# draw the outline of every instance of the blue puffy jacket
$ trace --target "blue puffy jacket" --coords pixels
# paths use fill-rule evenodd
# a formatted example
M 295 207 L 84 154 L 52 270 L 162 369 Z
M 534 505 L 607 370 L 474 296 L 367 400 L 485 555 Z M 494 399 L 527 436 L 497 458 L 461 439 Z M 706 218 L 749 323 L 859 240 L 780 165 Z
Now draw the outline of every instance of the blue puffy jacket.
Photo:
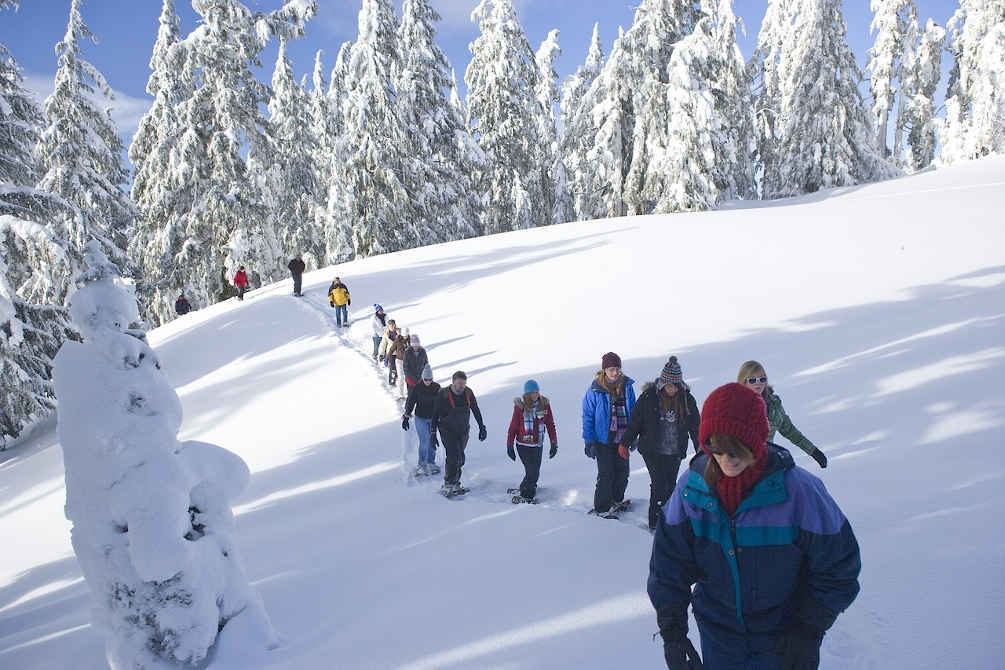
M 607 443 L 610 431 L 611 411 L 611 400 L 609 392 L 600 383 L 601 371 L 584 396 L 583 402 L 582 433 L 585 443 Z M 636 397 L 634 389 L 634 380 L 625 375 L 624 382 L 627 415 L 630 417 L 636 402 Z
M 859 591 L 860 551 L 849 523 L 820 480 L 795 465 L 789 451 L 769 443 L 770 458 L 762 478 L 731 518 L 722 508 L 716 493 L 709 490 L 703 475 L 709 456 L 702 454 L 694 458 L 664 509 L 653 546 L 647 589 L 661 625 L 685 617 L 689 603 L 700 626 L 737 632 L 778 634 L 796 618 L 822 633 L 833 624 L 834 618 L 851 604 Z

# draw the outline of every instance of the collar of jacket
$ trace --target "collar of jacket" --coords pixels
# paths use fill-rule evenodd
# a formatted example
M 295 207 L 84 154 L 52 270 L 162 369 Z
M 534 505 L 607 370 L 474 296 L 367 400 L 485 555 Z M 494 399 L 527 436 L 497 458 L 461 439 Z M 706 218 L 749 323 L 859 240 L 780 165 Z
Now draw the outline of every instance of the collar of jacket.
M 768 506 L 783 503 L 787 498 L 787 491 L 785 485 L 785 472 L 794 468 L 795 464 L 790 452 L 784 448 L 769 442 L 767 446 L 769 450 L 769 459 L 762 477 L 750 493 L 737 508 L 736 515 L 753 508 Z M 696 506 L 716 512 L 725 517 L 726 513 L 722 508 L 717 495 L 709 489 L 703 475 L 710 456 L 703 453 L 696 456 L 691 460 L 683 497 Z
M 592 383 L 591 388 L 592 391 L 609 394 L 608 389 L 601 385 L 599 381 L 595 378 Z M 634 380 L 626 375 L 623 375 L 624 383 L 624 388 L 626 392 L 629 387 L 634 385 Z
M 525 405 L 523 396 L 518 396 L 514 398 L 514 404 L 522 410 L 526 411 L 528 409 Z M 539 395 L 538 404 L 539 408 L 543 410 L 549 406 L 549 402 L 548 398 L 542 395 Z

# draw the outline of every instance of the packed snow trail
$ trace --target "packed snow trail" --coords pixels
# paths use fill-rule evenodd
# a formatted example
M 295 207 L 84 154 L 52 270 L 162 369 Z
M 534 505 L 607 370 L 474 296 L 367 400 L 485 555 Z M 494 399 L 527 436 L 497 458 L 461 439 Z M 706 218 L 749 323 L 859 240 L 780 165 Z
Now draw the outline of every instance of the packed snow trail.
M 795 424 L 830 457 L 826 471 L 795 449 L 796 462 L 820 476 L 855 528 L 863 554 L 862 593 L 823 641 L 821 670 L 995 668 L 1005 652 L 996 623 L 1005 611 L 1005 537 L 998 519 L 1005 510 L 1001 445 L 1005 440 L 1005 230 L 997 219 L 1005 207 L 1005 158 L 998 157 L 882 183 L 702 214 L 608 220 L 534 229 L 375 257 L 304 275 L 305 298 L 293 298 L 289 280 L 187 315 L 149 334 L 186 411 L 180 439 L 201 439 L 236 451 L 252 468 L 251 488 L 236 504 L 236 530 L 249 573 L 286 645 L 248 668 L 556 668 L 661 667 L 661 647 L 649 641 L 656 619 L 644 594 L 651 538 L 631 525 L 587 517 L 596 465 L 584 456 L 579 426 L 582 396 L 605 351 L 616 350 L 639 385 L 657 376 L 669 353 L 677 354 L 699 403 L 749 358 L 761 359 Z M 101 635 L 90 627 L 85 588 L 69 546 L 59 449 L 50 424 L 0 456 L 0 537 L 14 538 L 15 551 L 0 552 L 0 668 L 104 668 Z M 463 481 L 476 489 L 462 502 L 434 495 L 439 480 L 408 488 L 402 484 L 400 408 L 368 357 L 372 302 L 422 337 L 438 381 L 463 368 L 485 416 L 489 440 L 469 442 Z M 505 456 L 505 433 L 514 397 L 529 376 L 552 401 L 559 436 L 559 456 L 542 464 L 540 506 L 512 505 L 504 499 L 523 471 Z M 327 310 L 325 291 L 337 273 L 353 292 L 352 326 L 337 336 L 305 299 Z M 635 454 L 627 495 L 639 503 L 648 497 L 648 477 Z

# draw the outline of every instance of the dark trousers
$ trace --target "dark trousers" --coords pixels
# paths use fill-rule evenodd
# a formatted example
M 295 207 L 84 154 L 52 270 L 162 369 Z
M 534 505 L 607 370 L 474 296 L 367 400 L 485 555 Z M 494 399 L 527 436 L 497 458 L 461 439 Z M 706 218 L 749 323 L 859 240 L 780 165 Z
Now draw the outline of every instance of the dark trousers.
M 597 443 L 595 449 L 598 472 L 594 500 L 594 508 L 599 514 L 609 511 L 613 504 L 623 502 L 629 474 L 629 463 L 627 459 L 622 459 L 618 453 L 617 444 L 603 444 Z
M 766 633 L 751 633 L 743 634 L 721 628 L 697 619 L 701 643 L 701 651 L 704 667 L 710 670 L 780 670 L 781 660 L 779 656 L 773 653 L 778 640 L 777 635 Z
M 680 455 L 669 455 L 646 452 L 642 455 L 649 473 L 651 482 L 650 487 L 649 524 L 650 529 L 655 529 L 663 506 L 673 493 L 681 460 Z
M 237 287 L 237 296 L 242 302 L 245 293 L 247 290 L 247 286 L 239 286 L 241 287 Z
M 459 434 L 441 428 L 439 432 L 445 452 L 444 482 L 448 484 L 460 483 L 461 471 L 465 461 L 465 450 L 469 437 L 469 431 L 466 430 Z
M 397 371 L 395 359 L 394 355 L 387 355 L 386 359 L 388 362 L 389 371 L 388 382 L 391 385 L 395 385 L 397 378 Z
M 294 295 L 300 295 L 302 287 L 302 274 L 293 274 L 293 291 Z
M 519 456 L 525 470 L 525 475 L 520 485 L 520 493 L 522 497 L 529 499 L 535 498 L 542 460 L 543 452 L 543 447 L 531 447 L 520 445 L 516 445 Z

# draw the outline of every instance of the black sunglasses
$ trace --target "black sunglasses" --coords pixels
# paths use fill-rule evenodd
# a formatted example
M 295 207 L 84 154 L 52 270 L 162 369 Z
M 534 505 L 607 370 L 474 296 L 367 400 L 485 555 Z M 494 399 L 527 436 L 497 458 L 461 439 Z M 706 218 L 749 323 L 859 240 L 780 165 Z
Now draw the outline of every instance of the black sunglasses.
M 761 377 L 749 377 L 744 380 L 746 384 L 751 385 L 760 383 L 763 384 L 767 383 L 768 379 L 765 375 Z

